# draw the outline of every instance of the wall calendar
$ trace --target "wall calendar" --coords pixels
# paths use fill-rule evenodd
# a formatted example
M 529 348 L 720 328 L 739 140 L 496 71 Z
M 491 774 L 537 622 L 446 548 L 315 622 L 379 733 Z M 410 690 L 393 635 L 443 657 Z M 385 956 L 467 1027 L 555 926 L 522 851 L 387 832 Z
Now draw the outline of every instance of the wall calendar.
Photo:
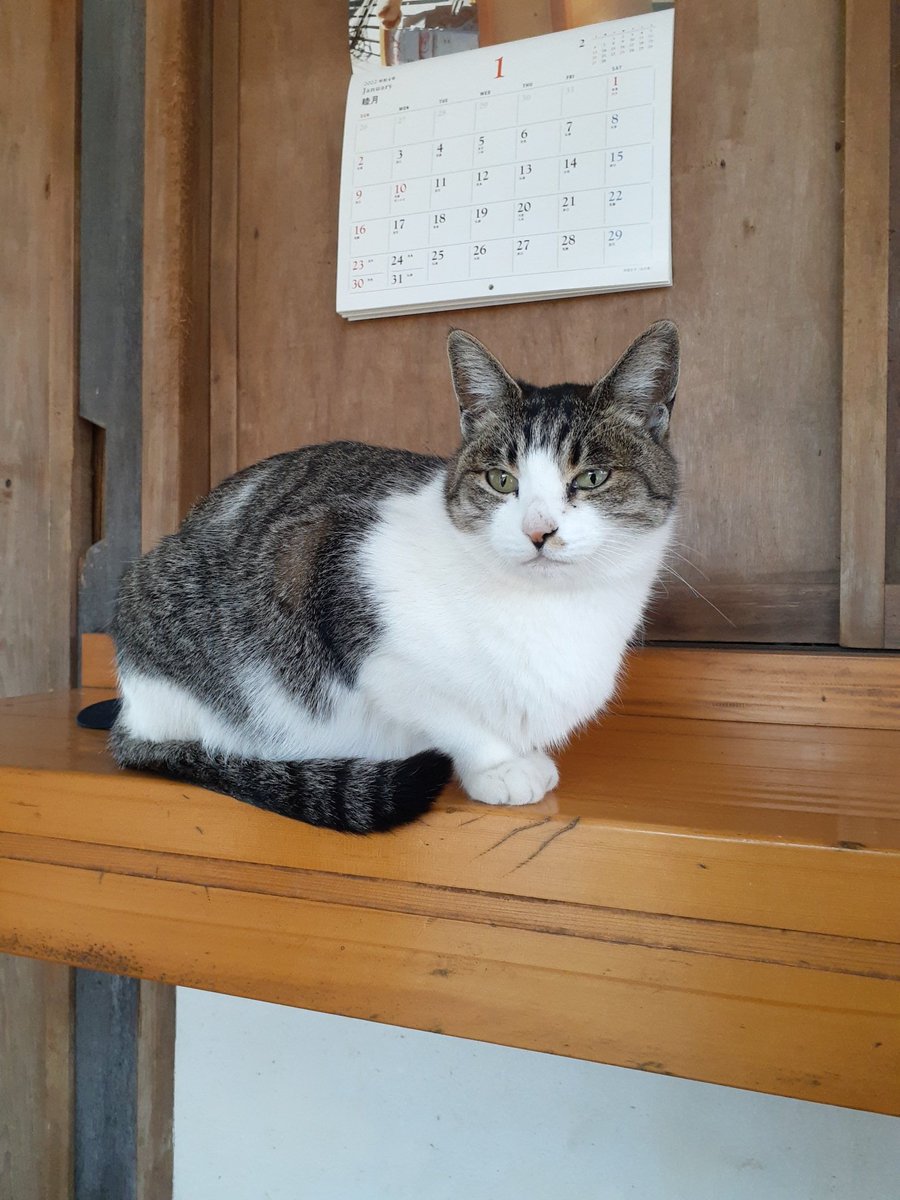
M 337 312 L 355 319 L 670 285 L 671 278 L 670 129 L 674 13 L 671 9 L 404 65 L 351 79 L 344 132 L 338 248 Z

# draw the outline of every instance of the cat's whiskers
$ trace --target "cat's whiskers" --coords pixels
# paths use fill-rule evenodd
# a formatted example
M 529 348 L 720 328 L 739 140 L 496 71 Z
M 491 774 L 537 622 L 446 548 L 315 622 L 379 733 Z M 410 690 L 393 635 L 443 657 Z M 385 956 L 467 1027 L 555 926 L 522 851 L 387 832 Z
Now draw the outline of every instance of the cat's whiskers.
M 702 600 L 706 603 L 715 611 L 733 628 L 737 628 L 736 624 L 716 605 L 706 596 L 685 579 L 682 575 L 669 564 L 663 563 L 661 568 L 674 576 L 696 597 Z
M 667 552 L 674 556 L 697 572 L 703 579 L 709 582 L 710 578 L 696 563 L 679 553 L 670 545 Z

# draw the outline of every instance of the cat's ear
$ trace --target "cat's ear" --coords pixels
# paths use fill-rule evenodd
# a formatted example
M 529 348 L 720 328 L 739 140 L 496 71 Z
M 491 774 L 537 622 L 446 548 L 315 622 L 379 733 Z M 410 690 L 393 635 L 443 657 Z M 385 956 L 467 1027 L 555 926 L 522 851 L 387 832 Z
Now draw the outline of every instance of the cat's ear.
M 664 320 L 651 325 L 628 349 L 613 368 L 594 388 L 593 395 L 606 411 L 615 407 L 631 422 L 646 429 L 656 442 L 662 442 L 667 434 L 679 378 L 680 354 L 678 331 L 673 322 Z
M 473 336 L 460 330 L 454 330 L 449 334 L 447 346 L 453 384 L 459 405 L 461 429 L 464 437 L 470 436 L 481 420 L 501 405 L 521 396 L 520 388 L 495 357 Z

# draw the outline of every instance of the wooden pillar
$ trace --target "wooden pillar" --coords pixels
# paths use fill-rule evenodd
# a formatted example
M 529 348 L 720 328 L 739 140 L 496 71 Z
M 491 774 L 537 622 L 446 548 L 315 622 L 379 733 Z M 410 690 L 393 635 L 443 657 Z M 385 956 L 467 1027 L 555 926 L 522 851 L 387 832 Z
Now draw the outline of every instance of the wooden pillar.
M 881 647 L 885 642 L 885 593 L 888 345 L 891 59 L 891 0 L 846 0 L 844 253 L 841 544 L 841 645 L 856 647 Z

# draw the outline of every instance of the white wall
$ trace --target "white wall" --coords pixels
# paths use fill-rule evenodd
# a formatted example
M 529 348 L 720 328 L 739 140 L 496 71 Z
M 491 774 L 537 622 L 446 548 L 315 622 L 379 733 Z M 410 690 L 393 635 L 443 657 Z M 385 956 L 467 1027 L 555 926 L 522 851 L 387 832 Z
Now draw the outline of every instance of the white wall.
M 178 994 L 175 1095 L 175 1200 L 534 1200 L 900 1200 L 900 1120 L 309 1012 L 180 988 Z

